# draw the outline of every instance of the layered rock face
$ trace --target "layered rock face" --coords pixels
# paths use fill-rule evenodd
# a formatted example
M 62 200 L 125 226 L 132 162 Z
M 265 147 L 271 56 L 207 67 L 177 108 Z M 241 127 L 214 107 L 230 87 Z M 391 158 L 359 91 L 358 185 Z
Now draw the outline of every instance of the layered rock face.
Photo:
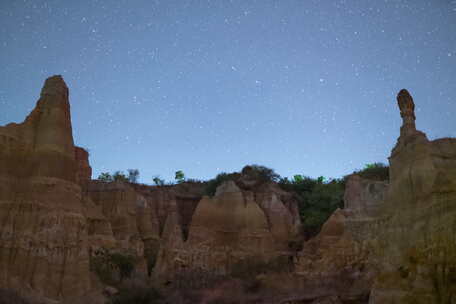
M 274 193 L 264 194 L 262 200 L 257 202 L 253 192 L 243 191 L 232 181 L 228 181 L 219 186 L 214 197 L 203 197 L 193 214 L 189 230 L 188 239 L 184 240 L 177 212 L 171 212 L 166 221 L 163 233 L 163 244 L 159 252 L 155 274 L 161 280 L 171 282 L 178 286 L 189 287 L 198 287 L 209 286 L 221 278 L 227 277 L 253 261 L 267 263 L 278 256 L 286 254 L 288 242 L 295 231 L 291 214 Z M 261 204 L 271 213 L 273 224 L 269 223 L 267 215 L 262 209 Z M 279 220 L 279 215 L 284 217 Z
M 39 99 L 35 108 L 22 124 L 12 123 L 0 128 L 0 287 L 18 289 L 36 296 L 56 300 L 73 299 L 84 295 L 95 287 L 89 267 L 91 253 L 100 248 L 104 248 L 134 255 L 137 261 L 136 269 L 141 272 L 146 270 L 143 249 L 143 240 L 155 237 L 158 231 L 153 229 L 147 202 L 129 186 L 122 184 L 102 184 L 91 181 L 91 168 L 88 161 L 88 153 L 84 149 L 74 146 L 73 142 L 67 86 L 60 76 L 53 76 L 46 80 Z
M 82 186 L 85 187 L 91 179 L 92 173 L 92 168 L 90 167 L 89 160 L 89 156 L 88 152 L 84 149 L 79 147 L 75 147 L 74 152 L 75 153 L 74 157 L 76 161 L 77 165 L 76 182 Z
M 429 141 L 424 133 L 416 130 L 413 98 L 406 90 L 401 90 L 397 98 L 403 121 L 400 136 L 390 156 L 390 183 L 365 180 L 354 174 L 347 179 L 344 201 L 345 209 L 336 211 L 324 225 L 319 235 L 303 245 L 304 249 L 300 252 L 295 260 L 295 271 L 287 275 L 272 275 L 264 280 L 268 287 L 275 290 L 275 301 L 279 303 L 304 303 L 335 298 L 343 303 L 391 304 L 396 303 L 456 303 L 456 208 L 456 138 L 446 138 Z
M 46 80 L 36 107 L 23 123 L 8 125 L 0 128 L 0 286 L 10 288 L 27 288 L 47 297 L 58 298 L 80 295 L 90 289 L 89 270 L 89 258 L 87 248 L 87 226 L 83 209 L 81 188 L 75 183 L 78 170 L 73 142 L 68 97 L 68 89 L 60 75 Z
M 137 273 L 153 277 L 160 287 L 170 286 L 176 289 L 201 289 L 214 299 L 223 294 L 226 288 L 237 288 L 239 302 L 247 301 L 243 291 L 242 274 L 258 284 L 253 302 L 274 303 L 437 303 L 452 304 L 456 299 L 456 138 L 447 138 L 430 141 L 423 132 L 416 130 L 413 98 L 406 90 L 399 91 L 397 99 L 403 122 L 399 138 L 390 156 L 390 182 L 369 181 L 352 174 L 346 181 L 345 207 L 335 211 L 315 238 L 292 247 L 290 241 L 297 243 L 296 236 L 300 222 L 297 204 L 292 195 L 282 190 L 275 183 L 261 183 L 245 170 L 237 180 L 221 183 L 213 197 L 203 196 L 203 183 L 187 183 L 171 186 L 154 187 L 116 182 L 108 183 L 92 180 L 87 151 L 73 145 L 68 89 L 60 75 L 46 80 L 36 107 L 23 123 L 0 126 L 0 288 L 20 289 L 45 298 L 64 301 L 77 298 L 101 286 L 89 267 L 92 254 L 101 248 L 135 257 Z
M 413 100 L 406 90 L 402 90 L 398 96 L 398 102 L 404 122 L 398 142 L 390 157 L 390 168 L 391 184 L 380 215 L 384 223 L 381 228 L 381 237 L 377 237 L 377 244 L 372 248 L 378 259 L 379 276 L 375 280 L 370 303 L 452 303 L 456 300 L 456 238 L 456 139 L 448 138 L 429 141 L 423 133 L 416 130 L 414 125 Z
M 388 183 L 365 180 L 356 175 L 351 175 L 346 182 L 345 203 L 344 209 L 337 209 L 323 226 L 319 234 L 302 245 L 303 249 L 294 256 L 292 271 L 273 274 L 261 278 L 263 289 L 269 291 L 268 303 L 367 303 L 374 280 L 377 274 L 377 270 L 371 267 L 371 242 L 376 236 L 372 232 L 378 223 L 378 211 L 383 204 L 383 198 L 388 188 Z

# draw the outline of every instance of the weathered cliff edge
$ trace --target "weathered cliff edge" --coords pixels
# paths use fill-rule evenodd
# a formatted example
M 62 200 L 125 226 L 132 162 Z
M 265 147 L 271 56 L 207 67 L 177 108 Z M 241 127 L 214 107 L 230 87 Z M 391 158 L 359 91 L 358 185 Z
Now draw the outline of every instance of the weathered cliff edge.
M 217 200 L 223 202 L 223 208 L 212 208 L 207 197 L 202 199 L 202 185 L 183 184 L 174 186 L 152 187 L 117 182 L 107 183 L 92 180 L 87 151 L 73 144 L 68 88 L 61 76 L 53 76 L 46 80 L 35 108 L 22 124 L 11 123 L 0 128 L 0 288 L 16 289 L 39 298 L 60 301 L 72 300 L 102 289 L 103 285 L 91 270 L 90 259 L 100 248 L 134 256 L 136 274 L 146 279 L 156 264 L 154 276 L 160 280 L 176 270 L 176 261 L 184 260 L 194 271 L 200 266 L 207 271 L 198 278 L 201 282 L 210 275 L 226 274 L 226 268 L 237 258 L 269 254 L 277 248 L 285 248 L 288 238 L 293 235 L 299 222 L 296 205 L 289 201 L 282 203 L 278 197 L 288 195 L 273 185 L 271 189 L 261 189 L 255 192 L 259 199 L 253 199 L 254 192 L 244 193 L 235 187 L 224 194 L 217 194 Z M 202 240 L 210 234 L 219 249 L 218 255 L 207 251 Z M 233 226 L 227 221 L 213 229 L 212 225 L 217 219 L 222 220 L 226 211 L 237 224 Z M 227 247 L 242 239 L 244 244 L 234 249 L 235 255 Z M 259 249 L 251 242 L 258 239 L 265 244 Z M 225 234 L 222 238 L 230 241 L 221 247 L 222 242 L 215 239 Z M 173 254 L 182 245 L 184 249 L 178 256 Z M 244 202 L 244 194 L 250 197 L 249 202 Z
M 370 303 L 455 303 L 456 297 L 456 138 L 446 138 L 429 141 L 424 133 L 416 130 L 413 99 L 405 89 L 398 94 L 398 102 L 403 120 L 400 137 L 390 156 L 390 176 L 391 182 L 379 214 L 378 222 L 371 230 L 374 235 L 379 235 L 372 242 L 373 267 L 377 266 L 378 273 L 373 286 Z
M 325 224 L 317 237 L 304 244 L 295 261 L 295 272 L 285 275 L 268 277 L 265 281 L 269 287 L 278 291 L 272 303 L 306 303 L 312 300 L 318 301 L 327 299 L 328 303 L 366 303 L 375 304 L 412 303 L 456 303 L 456 138 L 446 138 L 429 141 L 424 133 L 416 130 L 413 98 L 403 89 L 397 98 L 403 121 L 399 138 L 390 156 L 390 183 L 364 180 L 355 175 L 348 177 L 344 199 L 346 208 L 335 212 Z
M 239 295 L 239 301 L 272 303 L 455 303 L 456 261 L 456 209 L 456 139 L 447 138 L 429 141 L 424 133 L 416 130 L 413 98 L 404 90 L 397 96 L 403 122 L 400 137 L 390 156 L 390 183 L 369 181 L 354 175 L 347 180 L 344 209 L 337 210 L 326 223 L 318 236 L 302 244 L 296 237 L 299 220 L 296 202 L 275 184 L 256 185 L 246 177 L 240 184 L 231 182 L 222 184 L 212 198 L 202 196 L 202 185 L 192 184 L 159 187 L 92 181 L 87 152 L 73 143 L 67 86 L 59 75 L 46 80 L 36 107 L 23 123 L 0 126 L 0 287 L 16 289 L 41 297 L 58 301 L 72 300 L 102 289 L 103 285 L 90 268 L 91 257 L 100 248 L 135 256 L 136 275 L 172 290 L 188 289 L 215 290 L 238 285 L 232 278 L 255 281 L 255 290 L 243 291 L 250 296 Z M 212 292 L 223 298 L 223 292 Z
M 67 88 L 61 77 L 57 76 L 47 79 L 35 108 L 22 124 L 13 123 L 0 128 L 0 286 L 11 288 L 27 288 L 47 297 L 56 298 L 83 293 L 90 288 L 89 264 L 87 228 L 82 202 L 82 193 L 78 183 L 85 174 L 78 175 L 78 166 L 84 167 L 75 157 L 83 154 L 81 150 L 73 145 L 73 141 Z

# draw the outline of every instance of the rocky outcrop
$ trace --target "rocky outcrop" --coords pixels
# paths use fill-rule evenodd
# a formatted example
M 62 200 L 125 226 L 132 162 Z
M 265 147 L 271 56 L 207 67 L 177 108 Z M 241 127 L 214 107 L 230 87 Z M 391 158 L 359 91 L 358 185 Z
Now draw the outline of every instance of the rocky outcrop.
M 6 288 L 28 288 L 44 296 L 56 299 L 81 295 L 90 289 L 89 263 L 87 229 L 87 224 L 82 203 L 82 194 L 80 186 L 76 182 L 77 165 L 71 127 L 70 110 L 68 99 L 68 89 L 60 75 L 46 80 L 36 107 L 23 123 L 17 124 L 13 123 L 0 128 L 0 286 Z
M 122 185 L 99 186 L 97 190 L 106 190 L 105 193 L 93 194 L 90 180 L 91 174 L 87 150 L 74 146 L 72 134 L 68 88 L 60 75 L 47 78 L 36 106 L 23 122 L 18 124 L 12 123 L 0 128 L 0 288 L 20 289 L 36 296 L 56 300 L 66 300 L 80 297 L 97 287 L 89 268 L 91 254 L 99 248 L 104 248 L 120 251 L 133 251 L 139 262 L 136 268 L 145 270 L 145 263 L 140 261 L 143 256 L 143 240 L 154 236 L 147 214 L 149 209 L 146 202 L 132 190 Z
M 264 290 L 274 290 L 271 303 L 333 303 L 367 303 L 374 279 L 376 275 L 376 270 L 370 267 L 369 237 L 372 236 L 367 232 L 377 218 L 362 209 L 366 206 L 369 211 L 377 210 L 382 203 L 379 199 L 383 196 L 387 188 L 387 183 L 366 180 L 352 174 L 347 181 L 345 199 L 345 208 L 336 210 L 323 226 L 319 234 L 302 245 L 303 249 L 294 256 L 293 263 L 293 270 L 287 273 L 271 274 L 261 279 Z
M 390 183 L 365 180 L 355 175 L 349 177 L 346 184 L 345 208 L 334 213 L 324 225 L 319 235 L 304 244 L 304 248 L 295 258 L 295 271 L 287 275 L 272 275 L 262 280 L 268 288 L 276 291 L 276 302 L 303 302 L 337 297 L 342 303 L 453 303 L 456 298 L 455 280 L 456 262 L 455 230 L 456 222 L 456 139 L 449 138 L 429 141 L 424 133 L 416 130 L 413 98 L 405 89 L 398 93 L 398 103 L 403 121 L 399 138 L 390 156 Z
M 188 238 L 185 242 L 176 211 L 172 212 L 167 220 L 163 234 L 163 245 L 159 253 L 155 275 L 163 281 L 172 282 L 179 286 L 181 285 L 197 287 L 207 286 L 215 283 L 219 279 L 230 275 L 235 272 L 243 271 L 242 267 L 249 267 L 252 261 L 267 263 L 277 257 L 287 253 L 287 242 L 292 230 L 292 217 L 289 212 L 273 193 L 264 194 L 260 203 L 252 191 L 243 191 L 232 181 L 228 181 L 218 187 L 215 196 L 211 198 L 206 196 L 199 202 L 191 220 Z M 261 205 L 271 213 L 273 221 L 272 227 Z M 284 219 L 279 219 L 280 214 Z
M 113 245 L 108 247 L 98 243 L 92 244 L 97 250 L 96 245 L 119 252 L 133 256 L 137 262 L 136 270 L 143 273 L 147 271 L 144 249 L 147 242 L 159 239 L 158 225 L 154 225 L 153 217 L 153 213 L 148 201 L 132 187 L 122 182 L 113 182 L 109 183 L 98 181 L 91 181 L 88 186 L 88 194 L 94 206 L 99 212 L 101 220 L 97 219 L 98 227 L 110 227 L 114 241 Z M 94 232 L 99 231 L 94 228 Z M 106 223 L 103 219 L 106 219 Z
M 259 190 L 241 190 L 233 183 L 222 185 L 214 198 L 202 197 L 204 183 L 185 183 L 173 186 L 153 187 L 91 181 L 91 170 L 86 149 L 74 146 L 72 135 L 68 89 L 60 75 L 47 78 L 36 107 L 23 123 L 0 127 L 0 221 L 1 225 L 0 244 L 0 287 L 22 289 L 26 286 L 33 293 L 53 300 L 77 298 L 98 287 L 99 282 L 94 282 L 89 266 L 92 253 L 102 249 L 133 255 L 137 262 L 136 269 L 145 274 L 148 263 L 148 275 L 158 260 L 155 270 L 156 276 L 195 273 L 199 279 L 216 276 L 226 275 L 246 259 L 258 259 L 265 262 L 287 250 L 288 240 L 299 224 L 296 206 L 290 196 L 273 185 L 265 186 Z
M 346 180 L 345 209 L 336 211 L 324 225 L 319 235 L 305 244 L 296 261 L 295 271 L 291 276 L 291 280 L 281 279 L 286 284 L 269 284 L 278 291 L 278 299 L 307 300 L 336 296 L 343 302 L 361 301 L 359 303 L 381 304 L 404 303 L 453 303 L 456 298 L 455 280 L 456 262 L 455 230 L 456 222 L 456 139 L 448 138 L 429 141 L 424 133 L 416 130 L 413 98 L 406 90 L 401 90 L 397 99 L 403 121 L 399 138 L 390 156 L 390 183 L 365 180 L 355 175 Z M 284 289 L 283 285 L 293 287 Z
M 273 174 L 266 170 L 260 174 L 249 165 L 239 174 L 233 174 L 233 180 L 221 184 L 213 197 L 203 196 L 204 183 L 197 182 L 157 187 L 116 182 L 92 181 L 88 152 L 73 143 L 67 86 L 59 75 L 46 80 L 36 107 L 22 123 L 0 127 L 0 288 L 18 289 L 42 298 L 64 301 L 93 295 L 103 301 L 101 293 L 104 287 L 91 271 L 91 256 L 101 249 L 134 256 L 136 273 L 152 276 L 160 287 L 175 289 L 201 289 L 200 299 L 222 299 L 225 288 L 236 288 L 238 302 L 291 303 L 418 303 L 454 304 L 456 296 L 456 138 L 446 138 L 430 141 L 415 125 L 414 100 L 406 90 L 400 90 L 397 100 L 403 122 L 399 137 L 390 157 L 390 182 L 370 181 L 353 174 L 347 178 L 343 209 L 336 210 L 324 225 L 317 236 L 305 242 L 296 237 L 300 223 L 295 197 L 271 182 L 265 182 L 263 174 Z
M 381 213 L 383 224 L 376 244 L 372 249 L 377 259 L 376 265 L 380 271 L 373 288 L 370 303 L 453 303 L 456 298 L 455 278 L 456 264 L 456 207 L 456 139 L 448 138 L 429 141 L 424 134 L 414 129 L 413 98 L 404 90 L 398 94 L 398 101 L 404 121 L 398 142 L 390 157 L 390 169 L 391 183 Z
M 88 151 L 80 147 L 75 147 L 74 154 L 75 152 L 75 156 L 74 156 L 77 166 L 76 178 L 76 182 L 82 186 L 85 187 L 91 179 L 92 173 L 92 169 L 89 163 L 89 155 Z
M 47 79 L 35 108 L 27 117 L 24 122 L 19 124 L 13 123 L 0 127 L 0 167 L 3 173 L 20 178 L 34 176 L 54 177 L 73 182 L 76 177 L 76 163 L 74 159 L 74 150 L 70 114 L 70 107 L 68 99 L 68 89 L 61 76 L 54 76 Z

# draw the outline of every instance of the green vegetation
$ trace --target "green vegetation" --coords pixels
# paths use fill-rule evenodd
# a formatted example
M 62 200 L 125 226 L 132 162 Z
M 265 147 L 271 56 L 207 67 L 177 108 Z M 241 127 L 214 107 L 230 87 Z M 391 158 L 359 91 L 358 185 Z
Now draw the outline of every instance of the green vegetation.
M 254 164 L 252 165 L 248 165 L 243 168 L 241 172 L 242 174 L 247 176 L 250 178 L 258 180 L 261 182 L 276 182 L 280 180 L 280 175 L 274 172 L 274 170 L 270 168 L 263 166 Z
M 345 181 L 342 179 L 335 179 L 327 180 L 321 176 L 316 179 L 301 175 L 295 175 L 291 181 L 286 178 L 282 178 L 279 182 L 279 186 L 284 190 L 290 192 L 294 192 L 298 203 L 298 208 L 302 224 L 302 231 L 306 238 L 310 238 L 318 233 L 324 223 L 337 208 L 343 208 L 343 198 L 345 187 Z
M 353 172 L 363 178 L 368 179 L 382 181 L 389 180 L 389 166 L 386 165 L 382 163 L 377 162 L 377 163 L 366 164 L 364 168 L 364 169 Z
M 178 185 L 185 182 L 198 183 L 205 183 L 203 194 L 214 197 L 217 187 L 226 181 L 231 180 L 235 182 L 241 187 L 243 187 L 242 181 L 255 181 L 256 185 L 269 182 L 276 182 L 283 190 L 294 193 L 298 203 L 298 208 L 302 224 L 302 231 L 306 238 L 310 238 L 318 233 L 324 223 L 337 208 L 344 208 L 343 199 L 346 177 L 339 179 L 328 179 L 322 176 L 314 178 L 299 174 L 294 175 L 292 179 L 283 178 L 272 169 L 264 166 L 254 164 L 245 166 L 239 174 L 238 172 L 228 173 L 222 172 L 212 179 L 204 182 L 196 179 L 187 179 L 183 171 L 179 170 L 175 172 L 175 180 Z M 389 179 L 389 167 L 382 163 L 372 163 L 365 165 L 364 169 L 352 172 L 366 179 L 383 181 Z M 112 175 L 106 172 L 100 174 L 98 180 L 107 182 L 120 181 L 135 183 L 138 181 L 139 173 L 138 169 L 128 169 L 128 177 L 121 171 L 117 171 Z M 153 179 L 154 184 L 158 186 L 163 186 L 167 183 L 157 175 Z
M 100 181 L 107 182 L 112 182 L 113 180 L 113 178 L 111 174 L 107 172 L 104 172 L 100 174 L 97 179 Z
M 268 182 L 277 182 L 283 190 L 294 193 L 298 203 L 298 208 L 302 224 L 302 231 L 306 239 L 314 236 L 320 231 L 322 226 L 333 212 L 338 208 L 343 208 L 344 204 L 343 199 L 345 188 L 346 177 L 339 179 L 328 179 L 323 176 L 317 178 L 313 178 L 299 174 L 293 176 L 291 180 L 287 178 L 281 178 L 273 169 L 258 165 L 249 165 L 244 167 L 240 173 L 220 173 L 213 179 L 206 182 L 204 194 L 210 196 L 214 195 L 218 186 L 224 182 L 230 180 L 237 182 L 241 177 L 251 180 L 255 180 L 261 183 Z M 363 178 L 374 180 L 388 180 L 388 176 L 389 167 L 381 163 L 375 163 L 371 164 L 367 164 L 364 169 L 353 172 L 359 175 Z
M 113 181 L 128 182 L 128 179 L 126 175 L 121 171 L 118 171 L 114 172 L 113 176 L 111 177 L 113 177 Z
M 217 188 L 220 185 L 224 182 L 229 180 L 236 181 L 242 176 L 252 180 L 255 180 L 261 183 L 268 182 L 276 182 L 280 180 L 280 175 L 276 174 L 273 169 L 263 166 L 253 164 L 245 166 L 240 173 L 236 172 L 231 173 L 227 173 L 223 172 L 219 174 L 213 179 L 207 181 L 206 186 L 204 191 L 204 195 L 214 196 Z
M 161 186 L 165 185 L 165 181 L 162 179 L 157 175 L 158 176 L 154 176 L 153 179 L 153 181 L 156 186 Z
M 100 181 L 107 182 L 112 182 L 116 181 L 125 182 L 136 183 L 138 182 L 139 174 L 139 170 L 137 169 L 128 169 L 128 176 L 126 175 L 121 171 L 115 171 L 112 175 L 108 172 L 104 172 L 99 175 L 97 179 Z
M 97 274 L 101 281 L 107 284 L 115 284 L 121 282 L 126 278 L 130 277 L 134 269 L 135 261 L 134 257 L 130 255 L 126 255 L 119 253 L 115 252 L 111 253 L 106 249 L 105 248 L 96 251 L 90 260 L 90 266 L 91 270 Z
M 139 178 L 139 170 L 137 169 L 128 169 L 128 181 L 131 183 L 137 183 Z
M 204 192 L 204 195 L 213 196 L 214 196 L 217 188 L 220 185 L 224 182 L 230 180 L 235 180 L 241 175 L 238 173 L 227 173 L 223 172 L 219 174 L 215 177 L 215 178 L 208 181 L 207 182 Z
M 183 183 L 185 180 L 185 176 L 182 170 L 179 170 L 175 172 L 175 179 L 177 183 Z

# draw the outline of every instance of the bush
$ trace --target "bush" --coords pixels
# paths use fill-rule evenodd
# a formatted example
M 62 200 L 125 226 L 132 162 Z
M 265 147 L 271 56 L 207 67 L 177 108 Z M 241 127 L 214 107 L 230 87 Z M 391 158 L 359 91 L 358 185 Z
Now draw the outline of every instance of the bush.
M 113 175 L 113 179 L 114 181 L 127 182 L 129 181 L 126 175 L 121 171 L 116 171 Z
M 241 174 L 250 178 L 250 179 L 257 180 L 261 182 L 276 182 L 280 180 L 280 175 L 276 174 L 273 169 L 264 166 L 256 165 L 247 165 L 242 169 L 241 173 L 234 172 L 232 173 L 227 173 L 223 172 L 219 174 L 213 179 L 206 182 L 207 183 L 204 191 L 204 195 L 213 196 L 215 195 L 217 187 L 223 183 L 223 182 L 231 180 L 236 182 L 241 176 Z
M 208 181 L 204 190 L 204 195 L 213 196 L 215 195 L 217 187 L 223 183 L 223 182 L 231 180 L 235 180 L 239 177 L 239 173 L 227 173 L 221 172 L 223 173 L 218 174 L 215 178 Z
M 303 233 L 307 239 L 314 236 L 320 231 L 322 226 L 334 211 L 338 208 L 343 208 L 343 198 L 345 187 L 345 181 L 342 179 L 335 179 L 327 181 L 323 176 L 316 179 L 310 177 L 299 175 L 295 175 L 291 181 L 287 178 L 280 179 L 279 186 L 286 191 L 295 193 L 295 196 L 298 202 L 298 208 L 302 224 Z
M 389 180 L 389 166 L 386 165 L 382 163 L 373 163 L 371 164 L 366 164 L 364 169 L 353 172 L 353 174 L 356 174 L 363 178 L 372 180 L 383 181 Z
M 181 170 L 179 170 L 175 172 L 175 179 L 177 183 L 183 183 L 185 180 L 185 175 L 183 171 Z
M 278 174 L 272 169 L 264 166 L 253 164 L 254 165 L 249 165 L 245 166 L 242 170 L 242 174 L 258 180 L 262 182 L 278 182 L 280 179 L 280 175 Z
M 139 178 L 139 176 L 140 174 L 138 169 L 128 169 L 128 181 L 131 183 L 137 183 Z
M 112 182 L 117 181 L 124 182 L 137 183 L 139 178 L 140 173 L 138 169 L 128 169 L 128 176 L 126 175 L 121 171 L 115 171 L 112 175 L 108 172 L 104 172 L 99 175 L 97 179 L 100 181 L 107 182 Z
M 114 180 L 110 173 L 106 172 L 101 173 L 98 177 L 98 180 L 101 181 L 106 182 L 110 182 L 114 181 Z
M 160 178 L 158 175 L 153 177 L 153 182 L 154 182 L 156 186 L 164 186 L 165 184 L 165 180 Z

